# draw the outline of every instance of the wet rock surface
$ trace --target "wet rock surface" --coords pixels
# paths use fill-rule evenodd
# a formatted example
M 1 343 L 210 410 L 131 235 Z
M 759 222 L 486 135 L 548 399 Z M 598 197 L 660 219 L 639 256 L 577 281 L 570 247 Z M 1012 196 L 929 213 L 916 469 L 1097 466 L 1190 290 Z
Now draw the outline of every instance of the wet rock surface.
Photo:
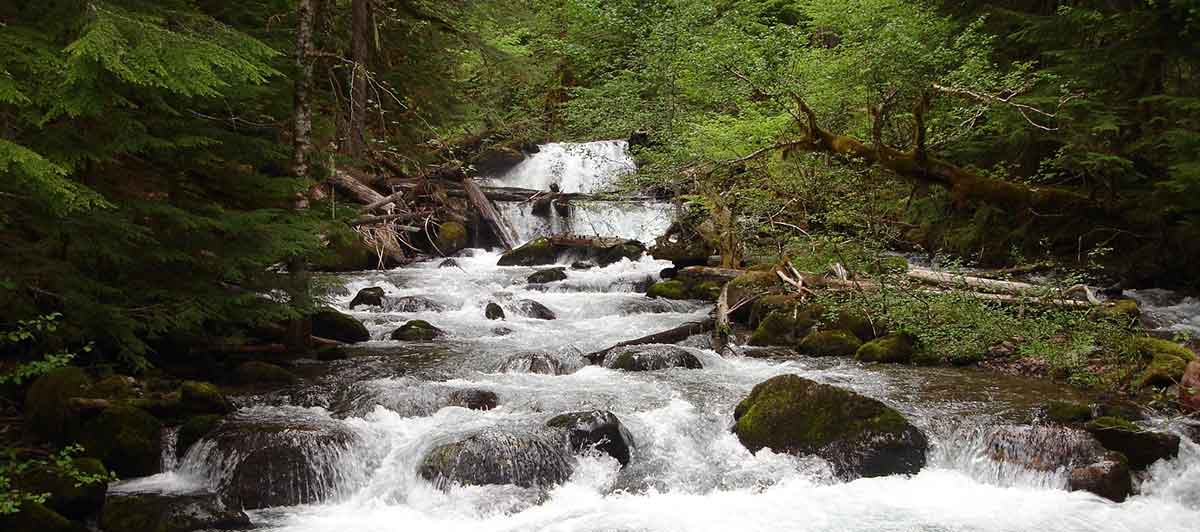
M 557 315 L 550 309 L 541 303 L 531 299 L 520 299 L 512 303 L 512 309 L 518 314 L 529 318 L 545 320 L 552 320 L 557 319 Z
M 368 287 L 360 290 L 351 301 L 347 307 L 352 310 L 359 306 L 376 307 L 381 307 L 384 305 L 385 295 L 384 289 L 380 287 Z
M 695 355 L 686 349 L 671 345 L 640 345 L 634 346 L 619 347 L 608 352 L 603 361 L 603 366 L 613 369 L 628 371 L 652 371 L 672 368 L 699 369 L 704 366 Z
M 244 512 L 221 502 L 215 494 L 166 495 L 154 494 L 134 494 L 110 497 L 104 508 L 100 522 L 102 532 L 188 532 L 214 530 L 241 530 L 253 528 L 250 520 Z
M 455 442 L 434 447 L 422 460 L 418 471 L 422 477 L 441 487 L 447 487 L 451 484 L 474 486 L 501 484 L 510 484 L 522 487 L 548 487 L 564 482 L 573 471 L 573 462 L 561 440 L 551 433 L 539 432 L 513 432 L 489 429 Z
M 592 411 L 567 413 L 556 416 L 547 422 L 548 427 L 564 431 L 567 442 L 571 449 L 577 452 L 594 449 L 615 458 L 622 466 L 629 464 L 634 446 L 633 437 L 613 412 L 594 410 Z

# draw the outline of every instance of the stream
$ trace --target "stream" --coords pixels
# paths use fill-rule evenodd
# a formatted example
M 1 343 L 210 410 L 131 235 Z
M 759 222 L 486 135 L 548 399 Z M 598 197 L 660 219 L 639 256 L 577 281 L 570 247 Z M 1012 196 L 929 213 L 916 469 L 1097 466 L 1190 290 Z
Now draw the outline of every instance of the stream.
M 498 251 L 469 248 L 454 258 L 459 267 L 439 267 L 442 258 L 390 271 L 362 272 L 338 276 L 346 291 L 333 304 L 366 323 L 374 340 L 351 348 L 349 359 L 309 364 L 323 368 L 303 385 L 235 400 L 243 407 L 229 421 L 295 427 L 272 436 L 300 450 L 304 460 L 321 472 L 302 484 L 279 487 L 306 496 L 312 502 L 248 511 L 258 529 L 281 532 L 344 532 L 565 530 L 580 531 L 1193 531 L 1200 527 L 1200 446 L 1183 436 L 1178 458 L 1158 462 L 1136 480 L 1137 494 L 1119 505 L 1088 493 L 1066 491 L 1066 471 L 1028 471 L 987 459 L 983 435 L 994 426 L 1027 423 L 1033 410 L 1048 399 L 1083 398 L 1063 385 L 996 375 L 975 369 L 869 365 L 842 358 L 769 357 L 719 356 L 700 335 L 681 344 L 699 359 L 704 368 L 627 372 L 587 365 L 580 355 L 708 316 L 710 303 L 649 299 L 638 291 L 671 263 L 644 258 L 586 270 L 567 270 L 568 279 L 538 286 L 525 283 L 535 267 L 497 267 Z M 928 465 L 917 474 L 841 481 L 820 458 L 747 451 L 731 432 L 734 406 L 758 383 L 780 374 L 796 374 L 872 396 L 899 410 L 929 437 Z M 437 487 L 418 474 L 420 463 L 432 448 L 487 429 L 528 430 L 561 413 L 595 409 L 612 411 L 627 428 L 635 445 L 628 466 L 598 451 L 576 455 L 567 481 L 547 489 L 511 485 Z M 491 183 L 541 189 L 558 182 L 564 191 L 597 191 L 634 166 L 622 141 L 551 145 Z M 541 234 L 569 232 L 652 240 L 670 224 L 668 205 L 640 202 L 572 206 L 572 216 L 548 219 L 533 216 L 520 204 L 499 205 L 524 241 Z M 114 484 L 112 491 L 182 493 L 225 487 L 253 448 L 234 450 L 209 437 L 192 446 L 180 460 L 164 460 L 168 473 Z M 381 287 L 392 297 L 419 296 L 428 302 L 422 309 L 347 308 L 354 294 L 366 287 Z M 447 332 L 447 337 L 423 343 L 389 341 L 390 332 L 413 318 L 425 320 Z M 487 411 L 445 405 L 448 395 L 470 389 L 495 392 L 498 405 Z M 525 317 L 512 310 L 523 298 L 541 302 L 558 316 L 553 321 Z M 507 310 L 505 320 L 487 320 L 484 307 L 494 300 Z M 295 482 L 262 468 L 256 482 Z M 1173 431 L 1183 428 L 1161 420 L 1147 420 Z

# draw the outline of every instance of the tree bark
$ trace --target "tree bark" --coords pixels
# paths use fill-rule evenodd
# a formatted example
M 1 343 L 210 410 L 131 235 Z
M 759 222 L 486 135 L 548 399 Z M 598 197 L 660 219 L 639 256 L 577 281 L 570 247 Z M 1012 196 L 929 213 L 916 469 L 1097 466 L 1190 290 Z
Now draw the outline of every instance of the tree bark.
M 297 7 L 298 25 L 296 35 L 295 66 L 297 70 L 294 89 L 293 146 L 293 174 L 305 183 L 309 182 L 311 174 L 310 167 L 312 148 L 311 90 L 314 66 L 311 59 L 314 17 L 313 0 L 299 0 Z M 294 256 L 287 260 L 289 279 L 288 285 L 289 305 L 300 314 L 289 322 L 284 344 L 294 352 L 306 352 L 310 347 L 312 302 L 306 261 L 304 257 Z M 297 211 L 308 208 L 307 193 L 300 192 L 294 206 Z
M 331 174 L 327 180 L 331 184 L 351 196 L 356 202 L 367 205 L 371 205 L 383 201 L 385 197 L 343 170 L 337 170 Z
M 371 22 L 370 0 L 353 0 L 351 4 L 352 15 L 351 28 L 351 58 L 353 62 L 353 70 L 350 79 L 350 114 L 348 127 L 347 154 L 355 158 L 363 157 L 366 146 L 366 120 L 369 92 L 367 71 L 371 63 L 372 44 L 374 28 Z

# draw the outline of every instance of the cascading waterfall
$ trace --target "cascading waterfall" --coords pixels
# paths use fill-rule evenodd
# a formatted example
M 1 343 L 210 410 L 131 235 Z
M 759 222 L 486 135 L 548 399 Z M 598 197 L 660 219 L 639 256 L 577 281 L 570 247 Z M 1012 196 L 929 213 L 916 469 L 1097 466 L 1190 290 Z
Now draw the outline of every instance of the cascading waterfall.
M 564 193 L 588 193 L 601 192 L 610 185 L 613 178 L 636 171 L 636 165 L 629 155 L 627 142 L 615 140 L 581 143 L 552 143 L 539 146 L 540 150 L 502 175 L 489 180 L 489 184 L 538 190 L 550 190 L 551 184 L 557 184 Z
M 680 344 L 700 361 L 704 369 L 626 372 L 582 364 L 581 354 L 706 317 L 712 306 L 699 302 L 650 300 L 636 290 L 670 263 L 645 258 L 587 270 L 569 270 L 567 280 L 536 286 L 524 280 L 536 268 L 496 266 L 499 253 L 471 249 L 455 258 L 460 268 L 439 268 L 437 260 L 390 271 L 364 272 L 342 277 L 347 291 L 334 305 L 365 322 L 373 338 L 312 383 L 253 399 L 256 406 L 238 410 L 216 431 L 191 447 L 175 471 L 118 485 L 119 491 L 217 490 L 246 507 L 261 529 L 280 532 L 391 532 L 421 530 L 612 530 L 1019 531 L 1191 531 L 1200 517 L 1200 447 L 1184 437 L 1178 458 L 1158 462 L 1139 478 L 1137 494 L 1120 505 L 1083 492 L 1066 492 L 1064 469 L 1038 470 L 993 460 L 996 429 L 1024 423 L 1033 405 L 1070 393 L 1055 385 L 1029 383 L 961 369 L 870 366 L 839 358 L 759 358 L 716 354 L 702 336 Z M 760 381 L 789 372 L 880 399 L 899 410 L 930 437 L 928 464 L 918 475 L 840 481 L 821 458 L 747 451 L 730 431 L 734 406 Z M 611 410 L 627 428 L 635 445 L 625 468 L 608 455 L 587 451 L 571 456 L 568 479 L 554 486 L 439 486 L 421 476 L 422 461 L 437 447 L 480 433 L 533 434 L 555 415 L 586 410 Z M 389 298 L 420 296 L 430 303 L 393 312 L 378 307 L 347 309 L 353 294 L 365 287 L 382 287 Z M 390 341 L 387 336 L 401 324 L 412 319 L 425 319 L 448 335 L 428 343 Z M 537 300 L 558 316 L 553 320 L 534 319 L 517 311 L 522 300 Z M 494 393 L 495 409 L 467 409 L 462 398 Z M 597 214 L 597 220 L 628 228 L 624 211 Z M 505 320 L 487 320 L 484 310 L 490 301 L 506 310 Z M 1024 453 L 1022 439 L 1001 440 L 1005 453 Z M 504 211 L 519 224 L 530 217 L 516 209 Z M 561 161 L 569 147 L 542 148 Z M 248 486 L 266 493 L 239 493 L 236 486 Z M 581 188 L 598 182 L 560 181 Z M 530 158 L 529 167 L 554 166 Z

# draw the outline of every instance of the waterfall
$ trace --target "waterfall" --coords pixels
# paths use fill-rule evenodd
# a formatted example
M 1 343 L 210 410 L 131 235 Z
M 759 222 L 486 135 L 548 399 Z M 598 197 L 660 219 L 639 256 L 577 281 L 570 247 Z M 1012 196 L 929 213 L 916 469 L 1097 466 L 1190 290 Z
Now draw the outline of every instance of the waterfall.
M 561 191 L 567 193 L 588 193 L 599 192 L 610 186 L 617 177 L 636 171 L 636 166 L 628 152 L 628 142 L 620 140 L 610 140 L 582 143 L 550 143 L 539 146 L 539 151 L 500 176 L 490 179 L 489 185 L 515 187 L 538 190 L 549 190 L 551 184 L 558 183 Z

